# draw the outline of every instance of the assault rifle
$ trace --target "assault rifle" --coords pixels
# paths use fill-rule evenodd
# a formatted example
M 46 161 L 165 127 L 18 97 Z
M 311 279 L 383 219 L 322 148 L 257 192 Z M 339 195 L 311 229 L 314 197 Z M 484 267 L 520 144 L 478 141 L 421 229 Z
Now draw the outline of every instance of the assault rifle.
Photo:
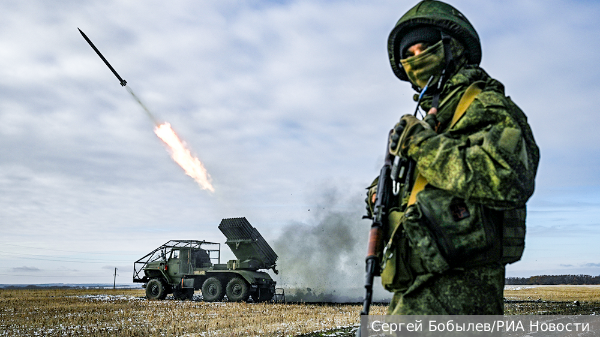
M 373 220 L 369 234 L 368 247 L 366 261 L 366 268 L 365 287 L 366 293 L 363 304 L 361 315 L 368 315 L 372 301 L 374 276 L 380 276 L 380 264 L 383 253 L 384 243 L 383 244 L 385 230 L 388 224 L 389 210 L 393 207 L 401 185 L 399 181 L 404 179 L 403 183 L 408 183 L 409 172 L 413 170 L 413 162 L 403 158 L 398 158 L 389 152 L 389 136 L 386 148 L 386 153 L 383 167 L 381 168 L 376 191 L 372 217 L 364 216 Z M 390 137 L 393 131 L 394 130 L 390 130 Z
M 402 157 L 397 157 L 389 152 L 390 140 L 393 131 L 393 128 L 388 135 L 388 141 L 386 147 L 384 164 L 380 171 L 372 215 L 363 217 L 372 219 L 371 229 L 369 235 L 367 255 L 366 259 L 365 294 L 361 316 L 368 315 L 372 301 L 373 291 L 373 282 L 375 276 L 380 276 L 381 268 L 381 260 L 384 254 L 384 235 L 388 222 L 389 211 L 393 206 L 404 186 L 404 193 L 410 192 L 410 183 L 416 163 L 412 160 Z M 433 79 L 433 75 L 425 87 L 420 93 L 414 115 L 416 117 L 421 100 Z M 434 105 L 437 109 L 439 95 L 434 96 Z M 360 326 L 356 336 L 360 337 L 361 331 Z
M 373 290 L 373 282 L 375 276 L 380 276 L 380 264 L 383 250 L 384 226 L 387 226 L 387 221 L 393 187 L 391 179 L 391 175 L 392 167 L 395 156 L 390 153 L 386 146 L 386 154 L 383 167 L 381 168 L 375 196 L 375 201 L 373 209 L 371 229 L 370 228 L 366 261 L 366 269 L 365 288 L 366 292 L 361 313 L 361 315 L 368 315 L 372 300 Z
M 393 186 L 395 182 L 392 181 L 392 172 L 394 164 L 395 156 L 389 153 L 389 136 L 386 148 L 386 153 L 383 167 L 381 168 L 376 191 L 372 215 L 363 217 L 372 219 L 371 230 L 370 228 L 366 262 L 365 289 L 365 296 L 361 313 L 361 317 L 369 314 L 370 307 L 372 302 L 374 277 L 380 276 L 381 268 L 380 264 L 383 253 L 383 244 L 385 228 L 388 224 L 388 220 L 389 210 L 394 199 L 393 192 L 394 188 Z M 356 335 L 361 337 L 361 329 L 360 325 Z M 390 130 L 390 137 L 393 131 L 394 130 Z
M 411 190 L 409 188 L 411 178 L 415 169 L 415 161 L 402 157 L 397 157 L 389 152 L 389 136 L 383 168 L 381 168 L 377 186 L 375 203 L 374 203 L 372 216 L 364 216 L 363 218 L 373 219 L 369 235 L 366 262 L 365 290 L 366 292 L 361 312 L 361 316 L 368 315 L 372 301 L 374 277 L 380 276 L 381 270 L 381 260 L 385 253 L 384 248 L 384 240 L 387 229 L 390 209 L 396 205 L 398 198 L 403 198 L 405 195 L 398 196 L 404 187 L 404 193 Z M 356 335 L 361 337 L 361 329 L 360 325 Z M 393 131 L 394 130 L 390 130 L 390 137 Z

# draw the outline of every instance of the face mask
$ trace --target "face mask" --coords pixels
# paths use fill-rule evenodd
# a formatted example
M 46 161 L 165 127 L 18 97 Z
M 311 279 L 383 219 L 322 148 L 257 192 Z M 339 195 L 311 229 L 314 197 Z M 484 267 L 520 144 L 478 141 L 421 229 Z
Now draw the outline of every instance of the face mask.
M 443 43 L 444 42 L 440 41 L 432 46 L 431 46 L 421 53 L 415 56 L 400 60 L 401 63 L 411 83 L 421 88 L 425 87 L 431 77 L 434 76 L 432 83 L 436 83 L 439 79 L 445 65 L 445 59 Z

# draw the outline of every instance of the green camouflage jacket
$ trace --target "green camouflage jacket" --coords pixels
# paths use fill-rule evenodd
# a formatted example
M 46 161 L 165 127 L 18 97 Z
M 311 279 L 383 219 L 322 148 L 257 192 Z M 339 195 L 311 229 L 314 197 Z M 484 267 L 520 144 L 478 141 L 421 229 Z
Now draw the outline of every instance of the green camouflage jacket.
M 539 150 L 535 142 L 525 114 L 504 94 L 504 86 L 499 82 L 489 77 L 485 71 L 478 67 L 464 67 L 447 82 L 440 97 L 440 107 L 437 115 L 440 126 L 437 132 L 430 130 L 423 131 L 415 136 L 409 146 L 408 155 L 416 161 L 418 170 L 427 180 L 430 185 L 446 191 L 458 197 L 496 209 L 523 207 L 534 191 L 534 182 L 539 160 Z M 483 81 L 483 91 L 478 94 L 461 119 L 451 128 L 450 123 L 459 100 L 469 85 L 476 81 Z M 421 105 L 427 112 L 431 105 L 431 100 L 424 99 Z

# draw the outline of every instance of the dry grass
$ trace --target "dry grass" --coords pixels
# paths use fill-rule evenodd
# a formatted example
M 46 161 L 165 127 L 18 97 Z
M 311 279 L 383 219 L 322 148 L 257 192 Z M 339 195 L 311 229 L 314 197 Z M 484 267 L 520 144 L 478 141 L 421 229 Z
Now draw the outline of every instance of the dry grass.
M 284 304 L 262 303 L 207 303 L 199 301 L 178 301 L 174 300 L 154 301 L 145 300 L 143 290 L 124 290 L 48 289 L 24 290 L 0 289 L 0 336 L 139 336 L 294 336 L 317 331 L 357 325 L 359 320 L 360 305 Z M 382 306 L 372 306 L 373 314 L 384 314 L 386 308 Z
M 0 336 L 240 336 L 294 336 L 344 327 L 356 326 L 359 322 L 360 305 L 244 303 L 207 303 L 199 301 L 149 301 L 145 299 L 143 290 L 69 289 L 0 289 Z M 505 305 L 506 314 L 600 314 L 600 286 L 512 286 L 505 291 L 505 296 L 510 302 Z M 371 314 L 385 314 L 386 306 L 372 306 Z

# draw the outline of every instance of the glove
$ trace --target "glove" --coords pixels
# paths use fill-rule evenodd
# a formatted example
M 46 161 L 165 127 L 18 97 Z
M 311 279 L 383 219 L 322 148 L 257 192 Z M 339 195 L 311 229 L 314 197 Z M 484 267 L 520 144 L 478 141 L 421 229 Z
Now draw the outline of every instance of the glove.
M 372 219 L 373 215 L 375 201 L 377 188 L 379 177 L 377 177 L 367 189 L 367 196 L 365 200 L 367 213 L 364 218 L 367 218 Z
M 406 120 L 402 119 L 401 118 L 400 122 L 395 125 L 390 136 L 389 144 L 389 150 L 390 154 L 397 156 L 399 155 L 399 140 L 406 126 Z
M 423 120 L 425 122 L 435 131 L 437 132 L 438 126 L 439 128 L 439 123 L 436 116 L 437 109 L 434 108 L 432 108 L 432 110 L 436 109 L 434 113 L 428 113 Z
M 404 115 L 394 129 L 390 138 L 390 153 L 398 156 L 402 156 L 408 159 L 408 151 L 410 143 L 415 135 L 425 130 L 433 130 L 432 125 L 437 125 L 437 120 L 434 114 L 428 114 L 423 122 L 412 115 Z

